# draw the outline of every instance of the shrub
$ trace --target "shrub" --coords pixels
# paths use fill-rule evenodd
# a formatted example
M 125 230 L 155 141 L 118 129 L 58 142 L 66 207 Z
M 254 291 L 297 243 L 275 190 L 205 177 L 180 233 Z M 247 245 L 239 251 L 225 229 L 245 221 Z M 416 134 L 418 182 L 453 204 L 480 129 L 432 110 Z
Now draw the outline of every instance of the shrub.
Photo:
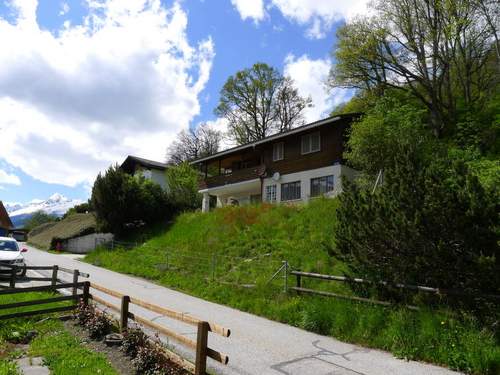
M 86 328 L 89 333 L 90 338 L 95 339 L 101 339 L 107 334 L 111 332 L 113 327 L 111 318 L 107 314 L 96 309 L 93 305 L 89 304 L 85 306 L 83 303 L 80 303 L 76 313 L 76 317 L 79 324 Z
M 202 196 L 198 193 L 199 187 L 199 172 L 194 169 L 188 162 L 180 163 L 182 164 L 169 166 L 166 172 L 166 177 L 168 181 L 168 197 L 172 205 L 179 211 L 189 210 L 201 208 L 201 204 Z
M 346 192 L 340 197 L 340 206 L 338 211 L 337 246 L 341 255 L 357 273 L 375 279 L 393 282 L 417 283 L 443 288 L 460 289 L 472 292 L 498 294 L 500 282 L 500 263 L 497 239 L 497 209 L 495 200 L 487 193 L 461 160 L 449 160 L 441 157 L 429 163 L 424 162 L 415 152 L 408 151 L 403 153 L 394 161 L 394 165 L 385 171 L 383 185 L 374 193 L 346 183 Z
M 136 367 L 137 373 L 141 374 L 150 375 L 157 375 L 165 373 L 166 361 L 161 350 L 158 345 L 149 345 L 147 346 L 143 346 L 138 348 L 137 353 L 135 357 L 132 361 Z
M 151 181 L 131 176 L 125 173 L 117 166 L 111 166 L 103 176 L 100 172 L 95 181 L 92 189 L 91 204 L 95 211 L 98 222 L 105 230 L 110 230 L 114 233 L 119 234 L 123 233 L 126 229 L 128 224 L 140 223 L 151 224 L 168 218 L 172 213 L 171 205 L 169 203 L 166 194 L 159 185 Z
M 123 339 L 121 348 L 129 357 L 135 358 L 140 348 L 147 346 L 148 342 L 148 338 L 146 334 L 140 329 L 128 329 L 123 335 Z

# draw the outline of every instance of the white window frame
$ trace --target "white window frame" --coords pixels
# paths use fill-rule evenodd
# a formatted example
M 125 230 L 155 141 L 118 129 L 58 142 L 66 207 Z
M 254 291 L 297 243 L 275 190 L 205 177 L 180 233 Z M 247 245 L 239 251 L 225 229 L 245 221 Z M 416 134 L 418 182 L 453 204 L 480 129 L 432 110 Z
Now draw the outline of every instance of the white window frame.
M 273 161 L 275 162 L 277 161 L 284 160 L 284 142 L 273 143 Z
M 269 185 L 265 186 L 265 198 L 266 202 L 273 203 L 275 203 L 277 200 L 277 185 L 275 184 L 271 185 Z
M 301 200 L 302 198 L 302 185 L 300 180 L 296 181 L 292 181 L 287 183 L 282 183 L 281 186 L 281 201 L 283 202 L 288 201 L 292 201 Z M 290 185 L 292 184 L 298 184 L 298 188 L 299 196 L 296 198 L 284 199 L 284 197 L 283 195 L 285 190 L 284 187 L 286 185 Z
M 301 137 L 301 154 L 303 155 L 321 151 L 321 136 L 319 131 L 305 135 Z M 317 149 L 313 149 L 313 144 L 312 140 L 316 135 L 318 138 L 318 147 Z M 306 149 L 305 145 L 307 145 L 307 149 Z

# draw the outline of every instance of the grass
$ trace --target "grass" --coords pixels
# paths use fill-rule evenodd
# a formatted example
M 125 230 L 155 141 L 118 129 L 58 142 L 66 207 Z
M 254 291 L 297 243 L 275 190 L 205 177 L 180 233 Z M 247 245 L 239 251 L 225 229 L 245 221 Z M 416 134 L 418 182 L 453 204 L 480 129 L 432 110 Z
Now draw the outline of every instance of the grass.
M 62 240 L 89 233 L 95 230 L 96 226 L 96 220 L 93 214 L 73 214 L 58 222 L 54 223 L 50 223 L 50 225 L 44 224 L 33 229 L 29 236 L 28 242 L 39 248 L 47 250 L 51 248 L 54 240 L 58 239 Z M 32 233 L 36 233 L 33 236 Z
M 70 334 L 64 327 L 61 321 L 54 319 L 46 319 L 42 316 L 14 319 L 3 321 L 0 327 L 0 361 L 0 375 L 17 375 L 18 371 L 13 360 L 21 354 L 18 350 L 8 346 L 8 342 L 14 337 L 24 336 L 27 332 L 37 330 L 37 335 L 30 344 L 27 354 L 32 357 L 39 356 L 43 357 L 45 365 L 49 367 L 52 375 L 70 375 L 77 374 L 81 375 L 106 374 L 113 375 L 117 374 L 103 355 L 93 352 L 82 345 L 78 339 Z M 17 302 L 50 297 L 52 295 L 47 293 L 32 292 L 5 296 L 0 296 L 0 304 Z M 25 307 L 6 310 L 2 310 L 2 314 L 20 311 L 27 311 L 41 308 L 41 306 Z M 47 307 L 54 307 L 67 304 L 67 301 L 43 305 Z
M 294 268 L 306 271 L 333 274 L 348 273 L 348 267 L 334 257 L 334 231 L 336 200 L 318 199 L 305 206 L 263 206 L 226 207 L 207 214 L 187 213 L 180 215 L 172 225 L 143 245 L 130 250 L 117 249 L 113 251 L 100 249 L 87 255 L 85 261 L 120 272 L 140 276 L 203 298 L 319 333 L 333 336 L 342 340 L 390 351 L 402 358 L 428 361 L 475 374 L 500 374 L 500 350 L 498 337 L 467 314 L 453 315 L 445 309 L 414 312 L 401 307 L 388 308 L 319 297 L 298 296 L 293 293 L 282 294 L 283 278 L 279 277 L 269 284 L 269 279 L 286 259 Z M 346 284 L 313 280 L 306 280 L 306 287 L 348 294 L 352 293 Z M 249 283 L 255 287 L 246 288 Z

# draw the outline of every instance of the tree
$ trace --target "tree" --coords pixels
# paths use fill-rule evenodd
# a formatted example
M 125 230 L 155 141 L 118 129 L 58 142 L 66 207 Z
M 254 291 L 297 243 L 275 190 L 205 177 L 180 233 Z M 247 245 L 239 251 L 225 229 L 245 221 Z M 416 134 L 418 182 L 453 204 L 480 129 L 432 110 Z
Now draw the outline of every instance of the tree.
M 336 232 L 337 249 L 356 274 L 365 275 L 374 280 L 385 280 L 396 283 L 421 284 L 444 288 L 495 293 L 499 292 L 500 272 L 499 245 L 497 241 L 497 201 L 484 190 L 478 180 L 468 169 L 463 160 L 435 155 L 428 161 L 409 145 L 395 160 L 391 167 L 387 169 L 383 185 L 373 193 L 359 188 L 346 182 L 346 188 L 340 199 Z
M 169 167 L 166 172 L 167 178 L 169 182 L 169 188 L 168 197 L 171 203 L 176 209 L 180 211 L 197 209 L 201 207 L 201 194 L 198 193 L 200 176 L 198 171 L 193 168 L 188 162 L 183 162 L 177 165 Z
M 229 133 L 239 145 L 261 139 L 274 132 L 283 131 L 303 122 L 302 113 L 305 108 L 311 106 L 311 98 L 305 99 L 301 97 L 293 86 L 292 79 L 284 77 L 278 70 L 263 63 L 256 63 L 252 67 L 237 72 L 234 76 L 230 76 L 221 90 L 219 103 L 215 111 L 217 115 L 227 119 L 229 123 Z
M 39 210 L 32 214 L 30 218 L 26 220 L 24 224 L 24 228 L 30 231 L 32 229 L 45 223 L 54 222 L 58 220 L 56 216 L 48 214 L 41 210 Z
M 214 154 L 219 151 L 220 144 L 222 140 L 222 132 L 212 128 L 207 123 L 203 123 L 196 128 L 195 129 L 191 128 L 187 131 L 183 130 L 178 134 L 177 138 L 167 150 L 167 162 L 175 165 L 187 161 L 189 161 Z
M 91 204 L 94 209 L 98 222 L 104 230 L 109 230 L 116 234 L 120 234 L 124 232 L 129 224 L 136 224 L 143 223 L 147 225 L 169 218 L 172 214 L 173 210 L 167 199 L 166 194 L 159 185 L 151 181 L 136 177 L 131 176 L 125 173 L 117 166 L 112 166 L 103 174 L 99 173 L 95 181 L 92 189 Z
M 332 69 L 329 82 L 330 86 L 360 88 L 382 94 L 388 87 L 411 93 L 429 110 L 430 124 L 436 136 L 441 138 L 447 129 L 454 126 L 459 115 L 459 108 L 479 110 L 486 94 L 498 84 L 498 59 L 494 52 L 496 32 L 491 11 L 493 5 L 486 1 L 466 0 L 451 1 L 437 0 L 378 0 L 373 4 L 374 15 L 370 18 L 359 18 L 339 30 L 337 48 L 334 54 L 337 62 Z

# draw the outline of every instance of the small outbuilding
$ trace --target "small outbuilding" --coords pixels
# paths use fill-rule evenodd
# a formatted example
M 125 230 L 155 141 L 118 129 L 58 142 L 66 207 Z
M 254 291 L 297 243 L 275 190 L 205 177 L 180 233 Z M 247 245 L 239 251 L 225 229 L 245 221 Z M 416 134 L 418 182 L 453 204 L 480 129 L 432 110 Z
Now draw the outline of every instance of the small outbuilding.
M 14 226 L 11 220 L 7 211 L 4 206 L 2 201 L 0 201 L 0 237 L 4 237 L 8 236 L 9 232 L 14 229 Z

